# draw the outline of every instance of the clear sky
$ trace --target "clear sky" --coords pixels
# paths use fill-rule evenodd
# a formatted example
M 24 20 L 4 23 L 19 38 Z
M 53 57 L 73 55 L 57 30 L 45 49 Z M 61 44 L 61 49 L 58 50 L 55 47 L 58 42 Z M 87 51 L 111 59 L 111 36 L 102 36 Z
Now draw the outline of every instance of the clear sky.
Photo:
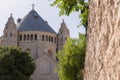
M 70 34 L 72 38 L 77 38 L 78 36 L 79 31 L 80 33 L 84 33 L 85 31 L 85 29 L 83 27 L 79 28 L 77 28 L 78 23 L 79 25 L 80 19 L 78 18 L 78 14 L 80 13 L 73 13 L 69 16 L 61 16 L 61 17 L 57 14 L 59 14 L 59 9 L 55 7 L 51 7 L 50 4 L 50 2 L 51 4 L 53 0 L 0 0 L 0 36 L 3 34 L 3 30 L 8 19 L 10 15 L 10 13 L 13 13 L 13 16 L 16 23 L 16 21 L 20 16 L 20 18 L 24 18 L 24 16 L 26 16 L 32 8 L 31 4 L 35 4 L 35 9 L 38 13 L 44 20 L 48 21 L 48 23 L 57 33 L 59 29 L 62 21 L 62 19 L 64 19 L 66 24 L 70 31 Z

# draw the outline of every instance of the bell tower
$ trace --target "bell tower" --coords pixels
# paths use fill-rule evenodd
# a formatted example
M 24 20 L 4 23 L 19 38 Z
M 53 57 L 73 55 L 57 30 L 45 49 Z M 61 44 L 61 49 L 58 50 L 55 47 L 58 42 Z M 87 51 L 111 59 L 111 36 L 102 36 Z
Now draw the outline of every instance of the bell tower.
M 69 30 L 67 27 L 65 21 L 64 23 L 64 18 L 61 24 L 61 26 L 58 33 L 58 39 L 57 37 L 58 47 L 57 45 L 59 51 L 60 50 L 63 48 L 63 47 L 68 37 L 69 38 L 70 37 Z
M 11 13 L 9 18 L 8 19 L 7 23 L 5 25 L 4 32 L 4 36 L 3 34 L 4 38 L 4 42 L 3 45 L 6 46 L 17 46 L 17 30 L 16 25 L 14 21 L 14 18 L 12 17 L 12 13 Z

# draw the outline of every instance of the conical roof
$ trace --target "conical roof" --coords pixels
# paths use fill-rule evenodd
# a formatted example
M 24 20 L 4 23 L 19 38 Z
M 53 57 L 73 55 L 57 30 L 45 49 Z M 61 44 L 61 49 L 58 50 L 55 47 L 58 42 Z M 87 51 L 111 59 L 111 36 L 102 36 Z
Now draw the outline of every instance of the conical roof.
M 18 31 L 42 31 L 46 32 L 55 33 L 56 35 L 56 32 L 49 26 L 47 22 L 42 19 L 44 18 L 41 18 L 37 12 L 33 9 L 25 16 L 25 17 L 20 23 L 18 26 Z

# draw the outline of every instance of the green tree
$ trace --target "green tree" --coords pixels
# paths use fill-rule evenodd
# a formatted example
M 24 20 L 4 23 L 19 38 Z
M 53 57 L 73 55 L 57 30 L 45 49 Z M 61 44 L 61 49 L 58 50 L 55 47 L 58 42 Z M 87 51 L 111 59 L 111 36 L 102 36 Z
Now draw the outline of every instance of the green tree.
M 23 51 L 20 49 L 16 47 L 0 47 L 0 80 L 28 80 L 30 79 L 30 75 L 32 74 L 35 69 L 35 63 L 34 63 L 32 58 L 28 52 Z
M 59 79 L 62 80 L 83 80 L 83 73 L 85 58 L 85 44 L 86 46 L 85 41 L 85 35 L 80 35 L 79 39 L 68 39 L 63 49 L 58 52 L 58 61 L 59 59 L 58 64 L 58 71 Z
M 82 25 L 87 29 L 88 22 L 87 24 L 88 18 L 88 4 L 87 0 L 56 0 L 50 5 L 53 6 L 57 6 L 60 10 L 59 15 L 68 15 L 73 12 L 80 12 L 79 17 L 81 20 L 80 24 Z

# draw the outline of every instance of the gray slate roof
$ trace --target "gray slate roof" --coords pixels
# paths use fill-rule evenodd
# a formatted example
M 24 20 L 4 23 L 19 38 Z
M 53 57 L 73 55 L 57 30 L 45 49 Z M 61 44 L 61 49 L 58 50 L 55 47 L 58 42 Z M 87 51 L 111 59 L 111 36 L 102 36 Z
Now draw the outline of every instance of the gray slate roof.
M 27 14 L 23 20 L 22 20 L 18 26 L 18 31 L 42 31 L 46 32 L 55 33 L 56 35 L 56 32 L 49 26 L 47 22 L 42 19 L 37 12 L 33 9 L 34 10 L 31 10 L 28 14 L 28 16 Z

